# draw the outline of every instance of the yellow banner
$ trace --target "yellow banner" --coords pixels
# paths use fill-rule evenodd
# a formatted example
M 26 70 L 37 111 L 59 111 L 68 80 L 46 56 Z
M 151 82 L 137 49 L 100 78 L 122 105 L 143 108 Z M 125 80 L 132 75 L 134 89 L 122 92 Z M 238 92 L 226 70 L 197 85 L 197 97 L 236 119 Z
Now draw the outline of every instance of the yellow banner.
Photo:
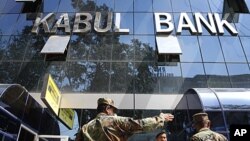
M 71 109 L 61 108 L 59 113 L 59 117 L 62 122 L 67 126 L 68 126 L 68 128 L 72 129 L 73 127 L 75 113 L 74 110 Z

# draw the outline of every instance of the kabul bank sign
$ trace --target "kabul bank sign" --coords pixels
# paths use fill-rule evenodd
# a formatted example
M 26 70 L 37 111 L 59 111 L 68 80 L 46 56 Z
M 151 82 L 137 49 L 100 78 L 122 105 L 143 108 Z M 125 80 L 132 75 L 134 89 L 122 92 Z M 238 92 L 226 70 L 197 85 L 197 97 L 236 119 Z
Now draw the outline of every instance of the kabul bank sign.
M 102 18 L 101 12 L 96 12 L 94 16 L 89 13 L 76 13 L 74 20 L 73 27 L 70 26 L 69 16 L 66 12 L 60 15 L 59 19 L 54 18 L 56 17 L 54 13 L 50 13 L 43 17 L 43 14 L 39 14 L 36 19 L 32 29 L 32 33 L 38 34 L 41 27 L 42 27 L 45 33 L 49 33 L 56 34 L 58 29 L 63 29 L 67 34 L 74 33 L 85 33 L 89 32 L 92 28 L 98 33 L 104 33 L 110 31 L 117 33 L 124 34 L 129 34 L 129 29 L 125 28 L 121 28 L 121 13 L 114 13 L 114 14 L 110 12 L 105 15 L 106 19 Z M 193 34 L 197 35 L 203 33 L 202 27 L 205 27 L 211 35 L 224 35 L 224 29 L 228 30 L 231 35 L 235 36 L 239 33 L 236 30 L 228 21 L 221 19 L 219 13 L 208 13 L 206 17 L 199 13 L 193 13 L 193 20 L 189 17 L 187 13 L 180 13 L 179 20 L 177 25 L 176 34 L 181 34 L 183 30 L 189 30 Z M 154 18 L 155 24 L 156 34 L 166 34 L 168 35 L 174 31 L 174 24 L 172 20 L 172 17 L 170 13 L 154 13 Z M 105 20 L 106 26 L 102 26 L 103 21 L 101 20 Z M 191 22 L 194 21 L 195 23 Z M 90 23 L 93 22 L 95 23 Z

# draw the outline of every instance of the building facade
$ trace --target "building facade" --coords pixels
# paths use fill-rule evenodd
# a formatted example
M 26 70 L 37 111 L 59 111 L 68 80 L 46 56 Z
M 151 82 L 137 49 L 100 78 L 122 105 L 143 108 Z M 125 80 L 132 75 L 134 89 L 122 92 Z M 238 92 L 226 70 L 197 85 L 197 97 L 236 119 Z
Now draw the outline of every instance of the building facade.
M 30 1 L 20 0 L 0 0 L 0 84 L 19 84 L 25 87 L 38 102 L 43 89 L 45 73 L 51 74 L 62 94 L 61 108 L 71 108 L 75 110 L 76 116 L 73 129 L 65 129 L 56 135 L 67 135 L 74 140 L 74 134 L 80 126 L 95 117 L 96 101 L 98 97 L 112 97 L 119 109 L 119 115 L 140 118 L 157 115 L 161 112 L 171 112 L 176 114 L 178 122 L 169 123 L 165 127 L 169 132 L 169 140 L 187 140 L 192 133 L 189 128 L 179 123 L 190 121 L 191 116 L 185 108 L 179 109 L 184 93 L 193 88 L 222 88 L 226 89 L 237 88 L 243 88 L 249 91 L 250 85 L 250 30 L 248 26 L 250 22 L 250 0 L 242 0 L 238 1 L 230 0 L 34 0 Z M 134 135 L 130 140 L 154 141 L 155 132 Z M 249 124 L 249 111 L 245 109 L 242 117 L 246 116 L 245 124 Z M 193 109 L 192 113 L 204 110 L 202 106 Z M 224 127 L 222 132 L 228 137 L 228 127 Z M 187 119 L 178 118 L 178 114 L 183 115 L 184 112 Z M 47 121 L 39 119 L 40 125 Z M 212 128 L 220 130 L 220 126 Z M 183 137 L 178 139 L 178 134 Z M 33 130 L 39 134 L 39 130 Z M 2 132 L 4 127 L 0 127 Z M 241 113 L 241 110 L 235 111 Z M 51 135 L 54 133 L 46 133 Z

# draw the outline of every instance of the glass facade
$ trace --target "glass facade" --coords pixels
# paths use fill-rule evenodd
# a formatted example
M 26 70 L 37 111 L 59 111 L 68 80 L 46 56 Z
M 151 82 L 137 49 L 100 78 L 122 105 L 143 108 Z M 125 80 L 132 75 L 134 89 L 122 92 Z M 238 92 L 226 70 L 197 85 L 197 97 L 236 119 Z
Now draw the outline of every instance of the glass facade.
M 41 93 L 45 74 L 50 72 L 61 92 L 67 94 L 107 94 L 129 94 L 135 96 L 144 94 L 161 95 L 183 95 L 185 91 L 191 88 L 250 88 L 250 31 L 248 27 L 250 20 L 250 13 L 238 13 L 234 14 L 234 18 L 229 24 L 238 31 L 238 35 L 234 36 L 224 26 L 224 35 L 218 34 L 212 35 L 206 27 L 202 26 L 202 34 L 192 34 L 189 29 L 183 28 L 180 34 L 177 33 L 179 20 L 181 13 L 186 13 L 196 28 L 195 20 L 192 15 L 197 12 L 201 13 L 207 21 L 207 13 L 218 13 L 221 19 L 224 15 L 223 7 L 224 1 L 220 0 L 110 0 L 38 0 L 34 3 L 26 2 L 15 2 L 15 0 L 0 0 L 0 83 L 5 84 L 19 84 L 23 86 L 30 92 Z M 154 13 L 169 13 L 172 17 L 174 28 L 170 34 L 176 36 L 179 42 L 182 52 L 179 56 L 180 60 L 176 62 L 159 62 L 157 51 L 155 22 L 154 14 Z M 46 33 L 41 23 L 38 29 L 38 34 L 32 33 L 32 29 L 35 23 L 36 17 L 42 13 L 42 19 L 51 12 L 55 14 L 56 20 L 47 20 L 50 31 L 62 14 L 67 13 L 69 18 L 70 33 L 66 33 L 63 27 L 58 27 L 55 33 Z M 51 35 L 70 35 L 70 40 L 64 54 L 42 54 L 40 53 L 47 41 Z M 174 107 L 168 107 L 161 109 L 137 109 L 133 104 L 132 109 L 123 109 L 118 113 L 122 116 L 128 116 L 138 118 L 157 115 L 161 112 L 172 112 Z M 68 135 L 74 140 L 74 134 L 79 127 L 94 117 L 97 112 L 93 109 L 75 109 L 77 113 L 79 123 L 75 125 L 73 130 L 61 131 L 60 135 Z M 89 31 L 85 33 L 74 33 L 73 28 L 75 23 L 76 13 L 89 13 L 93 16 L 90 21 L 91 27 Z M 97 32 L 94 25 L 97 11 L 101 13 L 101 19 L 100 28 L 104 29 L 107 25 L 108 12 L 112 12 L 114 19 L 112 19 L 112 28 L 104 33 Z M 126 34 L 116 33 L 114 24 L 116 15 L 115 13 L 121 13 L 120 27 L 130 31 Z M 130 141 L 137 140 L 150 141 L 154 140 L 155 133 L 150 133 L 146 134 L 139 134 L 132 137 Z M 173 132 L 173 129 L 182 126 L 175 123 L 171 123 L 165 126 L 170 126 L 169 132 Z M 182 115 L 175 115 L 177 121 L 184 121 L 189 119 L 182 119 Z M 220 119 L 220 112 L 215 111 L 213 117 Z M 34 103 L 27 101 L 25 105 L 34 106 Z M 26 115 L 26 111 L 23 109 L 19 114 Z M 28 119 L 26 122 L 35 127 L 39 125 L 32 125 Z M 85 28 L 85 25 L 79 24 L 80 28 Z M 245 0 L 249 7 L 250 0 Z M 236 113 L 225 113 L 233 116 Z M 67 21 L 63 19 L 62 26 Z M 188 140 L 184 136 L 182 140 Z M 33 117 L 35 120 L 40 117 Z

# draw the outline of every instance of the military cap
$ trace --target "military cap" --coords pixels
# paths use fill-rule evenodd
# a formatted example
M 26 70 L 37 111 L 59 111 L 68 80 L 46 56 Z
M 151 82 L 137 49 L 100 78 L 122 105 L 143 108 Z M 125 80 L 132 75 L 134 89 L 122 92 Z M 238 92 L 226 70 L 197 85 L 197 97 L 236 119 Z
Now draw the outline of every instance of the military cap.
M 162 131 L 158 133 L 155 138 L 157 139 L 159 136 L 163 134 L 167 134 L 165 130 L 160 130 Z
M 196 123 L 209 120 L 208 115 L 207 113 L 197 113 L 192 116 L 193 118 L 193 123 Z
M 115 108 L 116 109 L 118 108 L 114 106 L 114 101 L 112 99 L 108 98 L 99 98 L 97 102 L 98 105 L 105 104 L 109 105 Z

